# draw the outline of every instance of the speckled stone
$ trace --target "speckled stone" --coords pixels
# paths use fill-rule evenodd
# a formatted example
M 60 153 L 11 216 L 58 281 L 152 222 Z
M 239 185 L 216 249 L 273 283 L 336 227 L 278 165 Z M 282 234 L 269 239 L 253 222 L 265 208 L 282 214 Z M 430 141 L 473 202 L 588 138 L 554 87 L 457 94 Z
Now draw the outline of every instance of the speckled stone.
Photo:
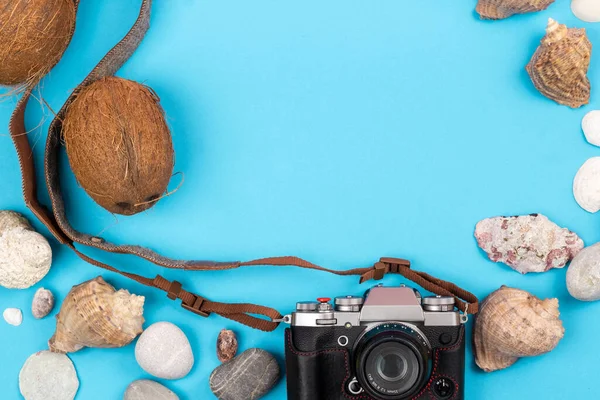
M 169 322 L 157 322 L 146 328 L 137 341 L 135 349 L 135 356 L 138 363 L 146 372 L 156 377 L 166 379 L 178 379 L 182 378 L 188 374 L 192 368 L 194 363 L 194 358 L 188 338 L 180 328 Z
M 220 331 L 217 340 L 217 357 L 221 362 L 225 362 L 230 360 L 236 355 L 238 347 L 238 342 L 234 331 L 224 329 Z
M 44 288 L 39 288 L 36 292 L 33 299 L 32 304 L 32 313 L 35 319 L 39 319 L 43 318 L 49 314 L 52 310 L 54 306 L 55 302 L 52 292 Z
M 166 387 L 156 382 L 149 380 L 138 380 L 131 383 L 127 388 L 124 394 L 123 400 L 179 400 L 178 396 Z
M 572 260 L 567 272 L 566 279 L 568 292 L 575 298 L 584 301 L 594 301 L 600 299 L 600 242 L 585 248 Z
M 565 228 L 560 227 L 541 214 L 528 215 L 509 217 L 497 217 L 485 219 L 478 223 L 475 230 L 475 237 L 480 248 L 486 252 L 490 260 L 504 263 L 520 273 L 537 272 L 544 272 L 554 268 L 562 268 L 583 248 L 584 243 L 576 234 Z
M 216 368 L 212 373 L 209 380 L 211 390 L 219 400 L 253 400 L 261 398 L 271 390 L 277 382 L 280 376 L 280 371 L 279 366 L 275 358 L 265 350 L 254 348 L 244 352 Z

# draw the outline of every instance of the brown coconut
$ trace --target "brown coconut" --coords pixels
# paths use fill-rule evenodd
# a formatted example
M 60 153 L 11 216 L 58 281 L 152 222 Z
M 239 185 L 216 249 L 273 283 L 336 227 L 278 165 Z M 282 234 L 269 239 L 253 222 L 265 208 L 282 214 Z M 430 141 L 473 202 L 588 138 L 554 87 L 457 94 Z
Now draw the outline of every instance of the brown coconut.
M 173 168 L 174 158 L 172 140 L 159 99 L 151 89 L 136 82 L 116 77 L 108 77 L 95 82 L 83 89 L 68 109 L 63 124 L 63 137 L 71 167 L 79 183 L 98 204 L 113 213 L 131 215 L 152 207 L 166 192 Z
M 16 85 L 34 83 L 43 77 L 61 58 L 71 39 L 74 30 L 76 10 L 73 0 L 0 0 L 0 85 Z

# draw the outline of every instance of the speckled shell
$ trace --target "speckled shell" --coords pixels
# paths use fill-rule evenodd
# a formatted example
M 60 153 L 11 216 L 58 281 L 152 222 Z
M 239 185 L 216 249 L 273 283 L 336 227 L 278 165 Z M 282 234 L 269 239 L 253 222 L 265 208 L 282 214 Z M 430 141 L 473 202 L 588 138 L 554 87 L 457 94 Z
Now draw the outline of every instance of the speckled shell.
M 516 14 L 521 14 L 540 11 L 545 9 L 556 0 L 479 0 L 476 7 L 476 11 L 482 19 L 504 19 Z
M 526 68 L 535 87 L 545 96 L 561 104 L 576 108 L 589 103 L 591 89 L 587 73 L 590 62 L 592 45 L 587 37 L 585 29 L 568 28 L 550 18 L 545 35 Z
M 131 343 L 142 331 L 144 297 L 130 294 L 126 289 L 117 291 L 100 277 L 94 279 L 73 287 L 65 299 L 57 317 L 57 327 L 55 333 L 49 342 L 50 351 L 64 353 L 75 352 L 84 347 L 106 348 L 121 347 Z
M 486 297 L 476 318 L 473 336 L 475 357 L 477 365 L 486 372 L 507 368 L 522 357 L 539 355 L 553 350 L 564 335 L 563 322 L 559 319 L 558 300 L 554 298 L 542 300 L 523 290 L 503 286 Z

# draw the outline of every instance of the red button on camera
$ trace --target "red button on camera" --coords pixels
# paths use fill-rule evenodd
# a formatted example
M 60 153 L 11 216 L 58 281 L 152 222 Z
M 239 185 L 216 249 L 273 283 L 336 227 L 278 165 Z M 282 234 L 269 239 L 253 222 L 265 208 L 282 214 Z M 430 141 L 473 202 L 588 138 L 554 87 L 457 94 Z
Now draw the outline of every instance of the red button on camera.
M 320 303 L 327 303 L 331 301 L 331 298 L 321 297 L 322 298 L 317 298 L 317 301 Z

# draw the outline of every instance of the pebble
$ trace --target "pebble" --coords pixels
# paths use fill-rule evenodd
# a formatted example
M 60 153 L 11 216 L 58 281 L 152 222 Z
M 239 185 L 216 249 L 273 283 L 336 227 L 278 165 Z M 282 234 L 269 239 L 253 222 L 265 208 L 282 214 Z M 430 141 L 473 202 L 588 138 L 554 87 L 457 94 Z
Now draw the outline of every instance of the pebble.
M 560 227 L 541 214 L 534 214 L 510 217 L 495 217 L 482 220 L 476 225 L 475 236 L 479 247 L 486 252 L 491 261 L 504 263 L 520 273 L 537 272 L 543 272 L 553 268 L 563 268 L 584 246 L 583 241 L 573 232 L 565 228 Z
M 572 260 L 567 272 L 566 276 L 567 288 L 570 294 L 575 298 L 584 301 L 592 301 L 600 299 L 600 242 L 585 248 Z
M 221 362 L 225 362 L 230 360 L 236 355 L 238 347 L 238 342 L 234 331 L 224 329 L 220 331 L 217 340 L 217 357 Z
M 16 308 L 6 308 L 3 313 L 3 317 L 8 324 L 15 326 L 20 326 L 23 320 L 23 318 L 21 310 Z
M 41 351 L 30 356 L 25 363 L 22 368 L 19 375 L 19 385 L 20 391 L 25 400 L 70 400 L 74 399 L 79 387 L 79 381 L 73 364 L 69 358 L 63 354 L 53 353 L 49 351 Z
M 574 179 L 573 186 L 573 193 L 576 201 L 583 209 L 591 213 L 594 213 L 600 210 L 600 157 L 591 157 L 579 169 Z
M 131 383 L 127 388 L 124 394 L 123 400 L 179 400 L 178 396 L 166 387 L 156 382 L 149 380 L 138 380 Z
M 51 312 L 54 306 L 55 302 L 52 292 L 44 288 L 39 288 L 36 292 L 33 299 L 32 304 L 32 313 L 35 318 L 38 319 L 44 318 L 46 316 Z
M 582 121 L 582 129 L 584 133 L 586 140 L 591 144 L 596 146 L 600 146 L 600 110 L 595 110 L 590 112 L 585 115 Z
M 0 211 L 0 287 L 23 289 L 28 288 L 39 282 L 49 271 L 52 261 L 52 251 L 48 242 L 43 236 L 33 230 L 25 218 L 16 212 L 8 211 Z
M 209 381 L 211 390 L 219 400 L 253 400 L 261 398 L 273 388 L 279 379 L 280 375 L 280 368 L 275 358 L 269 353 L 263 349 L 252 348 L 244 352 L 225 363 L 217 367 L 210 376 Z
M 137 341 L 135 349 L 135 356 L 140 367 L 153 376 L 164 379 L 178 379 L 182 378 L 188 374 L 192 368 L 194 363 L 194 356 L 188 339 L 182 330 L 175 325 L 169 322 L 157 322 L 146 328 Z
M 576 17 L 583 21 L 588 22 L 600 22 L 600 1 L 596 0 L 572 0 L 571 5 L 572 11 Z

